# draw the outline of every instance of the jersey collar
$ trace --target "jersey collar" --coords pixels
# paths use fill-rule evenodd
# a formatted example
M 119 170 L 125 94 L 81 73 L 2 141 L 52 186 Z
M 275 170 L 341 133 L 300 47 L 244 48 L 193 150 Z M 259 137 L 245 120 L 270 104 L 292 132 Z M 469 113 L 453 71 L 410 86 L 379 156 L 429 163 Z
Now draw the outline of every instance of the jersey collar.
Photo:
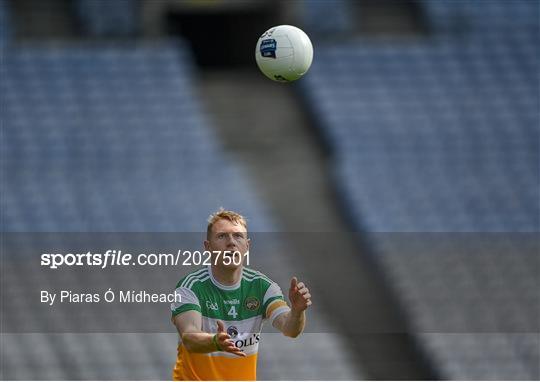
M 234 290 L 239 288 L 242 281 L 243 271 L 243 266 L 242 269 L 242 274 L 238 282 L 232 285 L 224 285 L 220 283 L 214 278 L 211 265 L 208 265 L 208 272 L 210 276 L 210 278 L 213 284 L 217 287 L 224 290 Z

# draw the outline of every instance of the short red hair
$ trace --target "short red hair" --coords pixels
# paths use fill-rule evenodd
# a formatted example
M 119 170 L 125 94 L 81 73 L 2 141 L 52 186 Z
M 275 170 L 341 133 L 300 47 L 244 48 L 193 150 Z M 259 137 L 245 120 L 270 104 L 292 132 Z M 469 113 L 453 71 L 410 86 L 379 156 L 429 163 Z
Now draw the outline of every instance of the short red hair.
M 207 238 L 209 240 L 213 225 L 218 221 L 222 219 L 226 219 L 235 224 L 240 224 L 244 226 L 247 232 L 247 220 L 240 214 L 234 211 L 226 210 L 221 207 L 219 210 L 209 216 L 208 220 L 207 231 Z

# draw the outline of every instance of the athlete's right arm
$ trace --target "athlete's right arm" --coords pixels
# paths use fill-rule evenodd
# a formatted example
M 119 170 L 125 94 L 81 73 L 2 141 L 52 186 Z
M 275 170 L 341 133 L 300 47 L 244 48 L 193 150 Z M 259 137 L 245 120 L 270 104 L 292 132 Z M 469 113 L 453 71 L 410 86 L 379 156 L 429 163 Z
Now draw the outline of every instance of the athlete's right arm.
M 180 335 L 184 345 L 189 352 L 198 353 L 208 353 L 218 351 L 223 351 L 235 354 L 239 356 L 246 356 L 234 343 L 229 334 L 224 331 L 224 325 L 222 321 L 217 320 L 217 333 L 207 333 L 202 331 L 202 318 L 201 313 L 195 310 L 189 310 L 174 316 L 173 321 Z

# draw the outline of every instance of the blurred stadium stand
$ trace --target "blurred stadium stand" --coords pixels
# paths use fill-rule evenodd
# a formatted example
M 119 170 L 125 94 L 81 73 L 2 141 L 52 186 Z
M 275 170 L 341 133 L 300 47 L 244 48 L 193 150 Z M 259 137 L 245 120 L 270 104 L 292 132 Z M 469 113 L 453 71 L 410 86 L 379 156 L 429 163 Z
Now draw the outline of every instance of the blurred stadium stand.
M 12 32 L 12 28 L 9 11 L 8 4 L 4 1 L 0 1 L 0 43 L 3 50 L 5 44 L 11 39 Z
M 302 92 L 334 154 L 335 178 L 355 229 L 368 231 L 379 268 L 397 295 L 422 348 L 444 379 L 538 379 L 540 339 L 538 328 L 540 295 L 538 247 L 528 251 L 516 243 L 516 238 L 485 246 L 463 257 L 451 255 L 464 250 L 461 236 L 445 234 L 447 249 L 429 247 L 406 251 L 407 245 L 393 243 L 395 236 L 383 232 L 419 233 L 401 240 L 429 241 L 429 232 L 452 233 L 478 233 L 477 241 L 483 232 L 499 233 L 499 239 L 514 233 L 538 233 L 540 212 L 538 188 L 540 172 L 538 95 L 539 67 L 538 2 L 462 1 L 427 1 L 422 3 L 438 36 L 424 39 L 361 40 L 319 47 L 310 75 L 302 82 Z M 520 323 L 513 330 L 503 329 L 508 323 Z M 446 251 L 447 257 L 438 256 L 437 251 Z
M 193 70 L 182 45 L 170 43 L 131 46 L 107 45 L 86 47 L 75 45 L 26 46 L 11 50 L 5 55 L 2 67 L 3 120 L 4 188 L 2 203 L 4 231 L 67 231 L 148 231 L 165 232 L 201 230 L 201 219 L 220 206 L 230 206 L 255 217 L 253 230 L 272 230 L 246 180 L 225 155 L 212 133 L 192 89 L 191 80 Z
M 537 0 L 479 0 L 475 1 L 467 0 L 442 0 L 438 1 L 426 0 L 421 0 L 420 4 L 426 15 L 428 25 L 435 31 L 441 33 L 454 33 L 463 34 L 494 30 L 506 29 L 507 30 L 529 28 L 533 31 L 538 29 L 539 10 Z
M 399 41 L 351 43 L 319 49 L 318 59 L 305 83 L 305 92 L 323 126 L 325 137 L 335 149 L 338 176 L 356 216 L 362 216 L 362 226 L 371 231 L 389 232 L 422 231 L 458 232 L 463 231 L 534 232 L 538 230 L 539 212 L 537 187 L 538 181 L 538 59 L 537 36 L 529 33 L 483 35 L 463 41 L 450 38 L 437 38 L 424 42 L 413 41 L 406 43 Z
M 351 31 L 354 25 L 352 17 L 352 5 L 350 1 L 344 0 L 327 1 L 313 0 L 303 0 L 301 3 L 301 14 L 303 18 L 303 26 L 308 33 L 312 36 L 324 37 L 325 34 L 335 35 L 336 34 L 343 34 Z
M 138 33 L 140 28 L 139 12 L 140 0 L 109 0 L 105 1 L 85 0 L 75 0 L 73 4 L 79 19 L 79 24 L 83 32 L 89 36 L 98 37 L 133 37 Z

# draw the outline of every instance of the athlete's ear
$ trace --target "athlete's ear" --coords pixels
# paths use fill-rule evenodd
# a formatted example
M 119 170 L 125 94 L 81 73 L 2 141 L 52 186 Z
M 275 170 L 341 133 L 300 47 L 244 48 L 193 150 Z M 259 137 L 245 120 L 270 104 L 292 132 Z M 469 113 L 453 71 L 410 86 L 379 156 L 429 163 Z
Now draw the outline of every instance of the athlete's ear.
M 210 249 L 210 242 L 207 240 L 206 240 L 203 242 L 205 250 L 209 251 Z

